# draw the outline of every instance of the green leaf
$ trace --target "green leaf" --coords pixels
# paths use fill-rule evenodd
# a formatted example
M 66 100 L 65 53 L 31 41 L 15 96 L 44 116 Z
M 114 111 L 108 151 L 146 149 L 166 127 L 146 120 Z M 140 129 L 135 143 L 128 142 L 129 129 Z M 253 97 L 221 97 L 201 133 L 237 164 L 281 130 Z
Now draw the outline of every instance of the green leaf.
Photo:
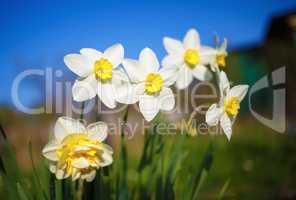
M 202 171 L 200 176 L 199 179 L 197 187 L 195 190 L 193 198 L 194 200 L 198 198 L 198 195 L 202 186 L 203 186 L 204 182 L 206 179 L 208 172 L 209 171 L 204 168 Z
M 218 200 L 222 200 L 223 199 L 228 188 L 231 180 L 229 178 L 224 184 L 219 193 Z
M 19 197 L 20 200 L 29 200 L 25 193 L 24 189 L 23 188 L 20 183 L 17 183 L 17 190 Z
M 41 182 L 37 171 L 36 168 L 33 158 L 32 145 L 31 140 L 28 145 L 28 149 L 29 155 L 31 162 L 33 173 L 33 179 L 34 179 L 33 181 L 37 183 L 37 187 L 40 188 L 36 191 L 35 189 L 34 191 L 35 195 L 39 198 L 38 199 L 44 198 L 43 199 L 47 200 L 49 199 Z

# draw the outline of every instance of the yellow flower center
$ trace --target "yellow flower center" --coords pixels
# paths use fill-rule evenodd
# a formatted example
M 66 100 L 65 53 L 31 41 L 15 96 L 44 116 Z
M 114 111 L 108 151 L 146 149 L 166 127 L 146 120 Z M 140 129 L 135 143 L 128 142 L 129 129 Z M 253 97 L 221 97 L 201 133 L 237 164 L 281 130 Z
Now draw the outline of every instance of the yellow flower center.
M 112 77 L 112 70 L 113 66 L 111 62 L 108 60 L 103 58 L 101 59 L 96 61 L 93 68 L 93 71 L 97 79 L 99 79 L 103 82 L 105 82 L 111 79 Z
M 238 98 L 236 97 L 230 97 L 226 99 L 225 98 L 224 105 L 224 111 L 228 114 L 232 116 L 233 116 L 237 115 L 240 108 L 240 102 Z
M 225 62 L 226 56 L 226 54 L 222 53 L 217 55 L 216 56 L 216 63 L 217 63 L 219 67 L 225 67 L 226 65 L 226 60 Z
M 184 61 L 190 68 L 194 68 L 200 61 L 200 56 L 198 50 L 194 49 L 187 49 L 184 54 Z
M 160 74 L 154 73 L 149 73 L 146 78 L 145 83 L 145 92 L 150 95 L 153 95 L 157 93 L 162 89 L 163 85 L 163 80 Z
M 64 138 L 59 149 L 57 151 L 57 156 L 59 159 L 57 167 L 61 168 L 65 167 L 67 175 L 68 174 L 72 174 L 73 170 L 73 162 L 78 159 L 83 158 L 88 161 L 89 167 L 82 169 L 80 169 L 80 173 L 87 173 L 98 166 L 97 164 L 100 162 L 101 155 L 102 153 L 100 149 L 101 144 L 103 144 L 98 141 L 95 141 L 88 139 L 87 135 L 82 133 L 78 133 L 80 134 L 72 134 Z

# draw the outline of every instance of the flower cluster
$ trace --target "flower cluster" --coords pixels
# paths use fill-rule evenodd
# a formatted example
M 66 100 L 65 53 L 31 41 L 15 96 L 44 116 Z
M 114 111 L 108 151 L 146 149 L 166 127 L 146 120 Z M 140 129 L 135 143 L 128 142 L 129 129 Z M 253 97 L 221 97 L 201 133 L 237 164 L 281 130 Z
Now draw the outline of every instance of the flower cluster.
M 171 111 L 175 105 L 175 98 L 171 86 L 175 85 L 180 90 L 187 88 L 194 78 L 200 81 L 210 81 L 216 73 L 220 92 L 220 99 L 219 103 L 211 105 L 206 114 L 207 125 L 214 126 L 220 125 L 229 140 L 231 138 L 232 130 L 232 124 L 238 113 L 240 107 L 240 103 L 248 91 L 248 85 L 239 85 L 231 88 L 227 76 L 222 69 L 226 66 L 227 46 L 226 40 L 217 48 L 201 45 L 199 34 L 196 30 L 190 29 L 186 34 L 182 42 L 169 37 L 164 37 L 163 44 L 168 54 L 163 59 L 161 64 L 153 51 L 149 48 L 145 48 L 141 51 L 137 60 L 124 57 L 124 47 L 120 44 L 116 44 L 108 48 L 103 52 L 90 48 L 82 48 L 79 54 L 69 54 L 64 57 L 64 61 L 70 70 L 79 76 L 72 88 L 73 97 L 75 101 L 82 102 L 93 98 L 97 95 L 104 105 L 112 109 L 116 107 L 117 103 L 130 104 L 138 103 L 140 111 L 147 121 L 151 121 L 159 111 Z M 50 170 L 60 179 L 72 176 L 73 181 L 80 177 L 89 181 L 93 180 L 97 169 L 112 164 L 112 148 L 102 142 L 107 138 L 107 125 L 101 121 L 86 127 L 78 121 L 67 118 L 59 118 L 55 127 L 55 138 L 43 150 L 44 156 L 50 160 Z

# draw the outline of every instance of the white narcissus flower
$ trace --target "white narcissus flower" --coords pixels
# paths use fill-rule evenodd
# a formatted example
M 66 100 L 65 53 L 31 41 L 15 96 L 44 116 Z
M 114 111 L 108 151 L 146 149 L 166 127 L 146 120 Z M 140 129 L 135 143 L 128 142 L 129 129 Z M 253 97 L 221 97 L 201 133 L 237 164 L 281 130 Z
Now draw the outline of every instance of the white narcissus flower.
M 42 154 L 49 160 L 50 166 L 50 171 L 55 174 L 57 179 L 64 179 L 71 176 L 73 181 L 79 179 L 79 178 L 84 179 L 89 182 L 95 178 L 96 172 L 97 169 L 110 165 L 113 161 L 113 156 L 112 158 L 113 151 L 111 147 L 103 142 L 107 137 L 107 125 L 103 122 L 99 122 L 91 124 L 86 127 L 78 120 L 65 117 L 60 117 L 55 124 L 53 140 L 48 143 L 43 149 Z
M 216 72 L 220 68 L 224 68 L 226 67 L 226 63 L 227 51 L 226 52 L 227 46 L 227 41 L 225 38 L 224 41 L 220 47 L 216 49 L 214 49 L 214 56 L 212 56 L 212 58 L 210 62 L 210 64 L 212 71 Z
M 177 75 L 176 86 L 179 89 L 184 89 L 189 86 L 192 81 L 193 81 L 193 77 L 201 81 L 206 81 L 211 79 L 212 75 L 205 65 L 209 64 L 212 59 L 214 52 L 212 48 L 204 46 L 201 46 L 200 42 L 200 38 L 198 32 L 194 29 L 190 29 L 186 34 L 184 38 L 183 43 L 181 41 L 171 38 L 165 36 L 163 40 L 164 46 L 168 54 L 162 61 L 162 65 L 166 67 L 170 67 L 177 66 L 179 70 Z
M 232 125 L 239 111 L 240 107 L 240 102 L 242 101 L 246 94 L 248 90 L 248 85 L 238 85 L 231 88 L 227 77 L 225 73 L 226 72 L 221 71 L 219 77 L 221 93 L 221 97 L 220 102 L 219 104 L 212 104 L 209 108 L 206 114 L 206 121 L 209 126 L 215 126 L 219 124 L 219 123 L 227 137 L 229 141 L 230 140 L 232 133 Z
M 126 75 L 118 67 L 122 62 L 124 55 L 124 47 L 120 44 L 115 44 L 104 51 L 103 53 L 91 48 L 84 48 L 80 50 L 80 54 L 70 54 L 65 56 L 64 59 L 65 64 L 69 67 L 69 69 L 80 77 L 74 84 L 72 90 L 74 100 L 79 102 L 88 100 L 98 95 L 101 100 L 107 107 L 112 108 L 116 108 L 116 98 L 115 85 L 123 79 L 126 79 Z
M 124 59 L 123 65 L 130 79 L 131 83 L 123 84 L 117 93 L 119 97 L 117 101 L 125 104 L 131 104 L 135 103 L 139 100 L 139 105 L 140 111 L 144 117 L 147 121 L 151 121 L 157 114 L 161 110 L 168 111 L 174 109 L 175 101 L 173 91 L 168 87 L 175 82 L 177 69 L 172 67 L 168 68 L 165 67 L 161 68 L 160 67 L 158 60 L 154 52 L 150 48 L 146 48 L 141 51 L 139 57 L 139 61 L 130 59 Z

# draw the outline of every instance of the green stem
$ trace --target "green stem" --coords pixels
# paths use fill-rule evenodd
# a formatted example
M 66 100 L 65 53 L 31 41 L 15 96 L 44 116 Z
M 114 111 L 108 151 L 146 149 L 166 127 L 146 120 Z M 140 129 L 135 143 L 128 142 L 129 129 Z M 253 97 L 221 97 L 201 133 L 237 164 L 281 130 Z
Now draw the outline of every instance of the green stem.
M 82 200 L 83 196 L 83 192 L 84 184 L 83 180 L 79 180 L 78 185 L 77 196 L 77 200 Z
M 77 190 L 76 199 L 78 200 L 82 200 L 83 196 L 83 191 L 84 187 L 83 180 L 79 180 L 78 183 L 78 185 L 76 185 Z M 80 118 L 79 118 L 82 123 L 83 123 L 84 117 L 84 112 L 85 102 L 82 102 L 81 105 L 81 109 Z
M 55 200 L 56 199 L 55 184 L 55 175 L 54 174 L 50 174 L 50 182 L 49 186 L 50 194 L 50 200 Z
M 118 194 L 119 192 L 117 199 L 128 199 L 128 194 L 127 175 L 127 154 L 125 138 L 124 133 L 124 129 L 126 125 L 128 117 L 128 111 L 129 107 L 128 106 L 123 117 L 123 124 L 121 128 L 121 135 L 120 154 L 120 163 L 118 171 L 117 188 Z
M 85 102 L 82 102 L 81 105 L 81 110 L 80 117 L 80 121 L 83 121 L 84 117 L 84 112 Z

